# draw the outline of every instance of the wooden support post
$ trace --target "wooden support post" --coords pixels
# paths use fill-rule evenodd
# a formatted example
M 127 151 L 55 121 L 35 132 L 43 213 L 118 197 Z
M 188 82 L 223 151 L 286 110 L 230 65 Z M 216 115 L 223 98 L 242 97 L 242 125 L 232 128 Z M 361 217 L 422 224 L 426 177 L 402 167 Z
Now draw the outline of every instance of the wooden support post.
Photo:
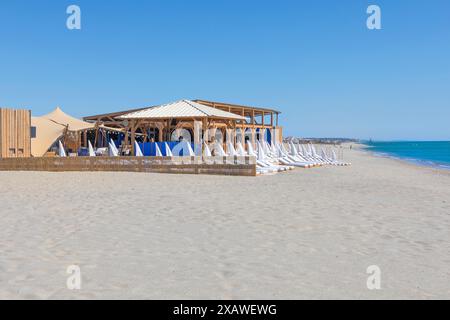
M 88 145 L 88 140 L 87 138 L 88 134 L 88 130 L 86 130 L 83 132 L 84 136 L 84 147 L 86 147 L 87 149 Z
M 202 123 L 199 121 L 193 120 L 193 129 L 194 151 L 198 152 L 196 153 L 204 151 L 201 143 Z
M 95 127 L 95 131 L 94 146 L 92 147 L 96 148 L 97 146 L 98 137 L 99 127 L 99 120 L 97 120 Z
M 131 156 L 134 156 L 135 152 L 135 135 L 136 127 L 135 120 L 132 120 L 131 123 Z
M 164 124 L 161 125 L 163 126 L 158 126 L 159 131 L 158 136 L 159 143 L 160 141 L 161 143 L 164 139 L 163 134 L 164 128 Z
M 256 148 L 256 128 L 253 126 L 251 129 L 251 141 L 253 148 Z

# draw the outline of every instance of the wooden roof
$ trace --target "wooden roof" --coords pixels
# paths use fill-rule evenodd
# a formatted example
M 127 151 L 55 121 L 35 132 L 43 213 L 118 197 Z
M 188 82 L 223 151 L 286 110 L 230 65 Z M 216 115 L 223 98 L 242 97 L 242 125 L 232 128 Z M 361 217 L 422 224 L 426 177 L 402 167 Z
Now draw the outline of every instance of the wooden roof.
M 258 117 L 264 113 L 268 115 L 269 113 L 277 114 L 281 114 L 281 112 L 277 110 L 270 108 L 255 107 L 242 105 L 219 102 L 204 100 L 197 99 L 192 101 L 211 107 L 215 108 L 240 115 L 242 115 L 243 111 L 245 116 L 250 116 L 253 114 Z M 99 119 L 104 122 L 105 119 L 116 120 L 114 119 L 130 113 L 145 110 L 153 107 L 144 107 L 140 108 L 132 109 L 127 110 L 95 115 L 87 116 L 82 119 L 85 121 L 96 121 Z
M 247 113 L 255 112 L 255 115 L 261 115 L 263 112 L 267 114 L 273 113 L 276 114 L 281 114 L 281 112 L 272 108 L 258 107 L 250 106 L 220 102 L 204 100 L 196 99 L 195 102 L 209 106 L 222 109 L 227 111 L 231 109 L 231 112 L 238 109 L 243 110 Z

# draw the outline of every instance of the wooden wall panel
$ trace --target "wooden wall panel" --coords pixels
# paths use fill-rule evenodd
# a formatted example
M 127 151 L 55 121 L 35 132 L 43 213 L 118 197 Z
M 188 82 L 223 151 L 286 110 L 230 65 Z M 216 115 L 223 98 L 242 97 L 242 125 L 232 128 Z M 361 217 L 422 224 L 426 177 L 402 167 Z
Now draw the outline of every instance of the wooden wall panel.
M 219 175 L 242 176 L 256 176 L 256 158 L 252 157 L 142 157 L 68 157 L 64 158 L 56 157 L 51 158 L 39 157 L 25 159 L 0 159 L 0 171 L 36 171 L 59 172 L 92 172 L 96 171 L 117 172 L 143 172 L 185 174 L 204 174 Z
M 17 110 L 2 108 L 0 108 L 0 158 L 24 158 L 31 157 L 31 112 L 28 110 Z

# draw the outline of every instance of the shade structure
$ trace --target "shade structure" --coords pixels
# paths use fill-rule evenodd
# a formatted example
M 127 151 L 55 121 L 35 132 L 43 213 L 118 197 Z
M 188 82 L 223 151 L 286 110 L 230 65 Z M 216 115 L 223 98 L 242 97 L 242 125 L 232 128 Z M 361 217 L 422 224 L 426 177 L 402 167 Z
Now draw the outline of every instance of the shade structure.
M 33 157 L 40 157 L 44 155 L 47 151 L 64 133 L 64 128 L 63 126 L 45 118 L 35 117 L 31 117 L 31 126 L 36 129 L 36 137 L 31 138 L 31 153 Z
M 65 113 L 58 107 L 48 114 L 41 117 L 42 118 L 47 119 L 62 126 L 66 127 L 70 131 L 79 131 L 84 130 L 91 129 L 95 128 L 95 124 L 86 122 L 71 116 Z
M 87 130 L 93 130 L 97 128 L 96 124 L 83 121 L 65 113 L 58 107 L 50 113 L 39 117 L 31 117 L 31 126 L 35 128 L 36 136 L 31 139 L 31 153 L 33 157 L 39 157 L 44 156 L 48 149 L 67 131 L 77 132 Z M 99 128 L 121 132 L 121 129 L 110 128 L 100 124 Z
M 215 118 L 224 119 L 245 120 L 246 118 L 239 115 L 214 108 L 189 100 L 182 100 L 171 103 L 157 106 L 133 112 L 117 117 L 119 119 L 162 119 L 185 118 Z

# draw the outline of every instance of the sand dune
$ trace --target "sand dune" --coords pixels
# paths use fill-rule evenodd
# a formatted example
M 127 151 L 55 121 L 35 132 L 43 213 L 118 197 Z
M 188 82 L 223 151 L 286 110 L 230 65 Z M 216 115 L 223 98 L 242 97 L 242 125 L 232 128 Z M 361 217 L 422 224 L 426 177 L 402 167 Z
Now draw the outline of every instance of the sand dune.
M 354 164 L 350 167 L 325 167 L 254 178 L 240 177 L 172 175 L 121 173 L 44 173 L 0 172 L 0 299 L 103 299 L 107 298 L 158 299 L 298 299 L 319 298 L 346 299 L 450 298 L 450 176 L 447 172 L 418 167 L 393 160 L 374 157 L 357 150 L 345 150 L 346 159 Z M 81 266 L 82 290 L 68 290 L 66 286 L 66 268 L 73 264 Z M 377 264 L 381 270 L 381 290 L 368 290 L 366 286 L 366 267 Z

